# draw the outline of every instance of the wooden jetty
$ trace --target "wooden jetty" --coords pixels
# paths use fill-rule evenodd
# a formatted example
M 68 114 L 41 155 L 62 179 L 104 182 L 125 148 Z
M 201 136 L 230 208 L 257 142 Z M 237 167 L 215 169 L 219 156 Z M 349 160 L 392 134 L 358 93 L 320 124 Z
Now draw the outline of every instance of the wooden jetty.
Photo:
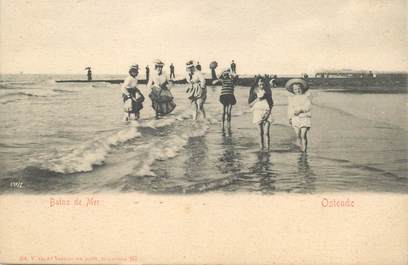
M 360 77 L 340 78 L 310 77 L 307 80 L 311 88 L 339 89 L 364 90 L 368 88 L 387 91 L 389 90 L 407 92 L 408 84 L 408 74 L 404 73 L 405 74 L 390 74 L 378 75 L 375 77 L 366 77 L 362 78 Z M 57 80 L 56 83 L 99 83 L 103 82 L 113 84 L 119 84 L 123 83 L 124 79 L 107 79 L 105 80 Z M 236 86 L 251 86 L 254 82 L 254 77 L 239 77 L 236 82 Z M 283 87 L 288 80 L 295 77 L 286 77 L 282 76 L 275 78 L 275 80 L 278 87 Z M 173 80 L 173 84 L 185 84 L 187 83 L 185 79 L 181 79 L 177 80 Z M 212 79 L 206 79 L 207 85 L 212 85 Z M 146 80 L 144 79 L 139 80 L 139 84 L 146 84 Z

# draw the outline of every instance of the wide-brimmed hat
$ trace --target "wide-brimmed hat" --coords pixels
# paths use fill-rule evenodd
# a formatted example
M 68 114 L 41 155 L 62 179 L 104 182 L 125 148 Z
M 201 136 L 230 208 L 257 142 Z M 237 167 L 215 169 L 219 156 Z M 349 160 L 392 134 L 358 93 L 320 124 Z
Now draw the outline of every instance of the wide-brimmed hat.
M 190 60 L 186 62 L 186 68 L 191 68 L 195 66 L 194 61 L 192 60 Z
M 293 93 L 293 85 L 296 84 L 300 84 L 302 89 L 303 94 L 304 93 L 309 89 L 309 85 L 308 84 L 304 79 L 299 78 L 296 78 L 288 80 L 286 84 L 285 83 L 285 87 L 289 92 Z
M 157 66 L 162 66 L 165 64 L 159 59 L 155 59 L 153 62 L 154 65 Z

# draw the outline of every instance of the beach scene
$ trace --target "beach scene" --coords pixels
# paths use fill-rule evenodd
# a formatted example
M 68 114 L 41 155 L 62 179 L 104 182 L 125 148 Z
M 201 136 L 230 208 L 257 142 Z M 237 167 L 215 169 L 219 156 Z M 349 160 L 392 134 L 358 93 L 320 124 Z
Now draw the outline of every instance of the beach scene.
M 96 6 L 92 1 L 37 2 L 3 1 L 2 6 L 2 54 L 0 85 L 0 194 L 145 193 L 149 194 L 248 193 L 271 195 L 279 193 L 314 194 L 333 192 L 367 192 L 408 193 L 408 104 L 407 79 L 408 59 L 405 52 L 408 42 L 404 36 L 406 14 L 398 1 L 380 2 L 369 1 L 326 4 L 321 1 L 296 1 L 276 6 L 258 0 L 255 9 L 241 2 L 206 3 L 179 1 L 160 1 L 153 3 L 124 1 L 121 6 L 110 0 Z M 300 96 L 307 94 L 308 108 L 290 113 L 293 94 Z M 260 140 L 260 135 L 269 135 L 269 144 Z M 271 24 L 264 25 L 266 13 Z M 312 14 L 301 10 L 315 10 Z M 109 14 L 110 22 L 104 19 Z
M 286 193 L 314 193 L 344 191 L 373 192 L 408 192 L 408 159 L 407 94 L 377 94 L 333 92 L 328 89 L 311 89 L 313 106 L 312 127 L 309 134 L 309 150 L 304 154 L 296 145 L 295 136 L 287 118 L 287 92 L 285 88 L 271 88 L 275 104 L 272 111 L 271 148 L 268 152 L 260 151 L 258 143 L 258 132 L 252 121 L 252 114 L 247 101 L 250 88 L 239 86 L 235 88 L 237 103 L 232 110 L 231 128 L 223 130 L 221 124 L 222 106 L 219 101 L 220 86 L 208 86 L 206 107 L 207 119 L 192 121 L 193 111 L 192 105 L 185 95 L 186 85 L 170 85 L 177 107 L 170 115 L 156 119 L 153 109 L 147 101 L 138 121 L 123 122 L 120 84 L 98 83 L 55 83 L 57 79 L 82 78 L 78 76 L 24 75 L 2 76 L 0 92 L 1 126 L 1 193 L 25 192 L 34 193 L 125 192 L 169 193 L 232 192 L 254 192 L 263 194 Z M 10 186 L 11 182 L 24 183 L 21 189 Z M 148 94 L 145 85 L 139 85 L 144 96 Z M 121 76 L 108 76 L 103 78 L 121 78 Z
M 0 264 L 372 264 L 408 264 L 408 1 L 404 0 L 250 0 L 201 1 L 197 0 L 0 0 Z

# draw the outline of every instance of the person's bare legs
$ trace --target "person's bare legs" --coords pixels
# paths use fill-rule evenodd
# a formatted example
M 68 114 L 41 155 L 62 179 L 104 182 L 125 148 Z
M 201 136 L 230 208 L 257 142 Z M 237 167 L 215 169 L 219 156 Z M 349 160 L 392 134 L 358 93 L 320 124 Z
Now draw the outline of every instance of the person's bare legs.
M 264 133 L 266 137 L 267 149 L 270 150 L 270 123 L 269 121 L 265 121 L 264 124 Z
M 260 140 L 260 149 L 263 150 L 264 148 L 264 122 L 261 122 L 258 126 L 259 130 Z
M 301 146 L 301 139 L 300 132 L 300 128 L 296 127 L 293 127 L 295 132 L 296 138 L 296 146 L 297 144 L 300 148 Z
M 200 101 L 199 107 L 200 111 L 202 114 L 205 120 L 206 116 L 206 115 L 204 107 L 204 102 L 201 98 Z
M 307 133 L 309 129 L 308 127 L 303 127 L 301 128 L 300 129 L 300 135 L 302 143 L 302 152 L 307 152 L 308 139 L 307 138 Z
M 194 121 L 198 119 L 199 113 L 199 109 L 198 100 L 195 100 L 194 102 L 195 110 L 193 119 Z
M 222 123 L 222 127 L 224 130 L 225 121 L 225 117 L 227 113 L 226 114 L 227 110 L 227 106 L 225 104 L 223 107 Z
M 231 124 L 232 116 L 231 111 L 232 113 L 232 105 L 228 105 L 227 108 L 227 116 L 228 124 L 229 128 L 231 128 Z

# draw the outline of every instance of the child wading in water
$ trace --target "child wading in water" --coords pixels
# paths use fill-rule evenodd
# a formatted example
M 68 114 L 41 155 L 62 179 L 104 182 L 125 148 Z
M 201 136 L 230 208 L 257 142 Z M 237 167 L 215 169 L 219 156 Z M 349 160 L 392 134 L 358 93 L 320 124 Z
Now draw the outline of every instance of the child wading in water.
M 270 148 L 270 125 L 272 121 L 271 112 L 273 105 L 272 93 L 269 86 L 269 82 L 264 77 L 258 76 L 255 81 L 251 88 L 248 100 L 249 105 L 250 104 L 253 115 L 253 123 L 257 125 L 259 129 L 260 135 L 260 148 L 263 149 L 265 148 L 265 139 L 266 141 L 268 151 Z
M 302 152 L 306 152 L 308 142 L 307 137 L 307 133 L 311 127 L 311 106 L 310 93 L 307 91 L 309 87 L 306 81 L 302 79 L 292 79 L 287 82 L 285 86 L 290 93 L 288 97 L 288 113 L 289 123 L 294 129 L 295 133 L 297 137 L 297 141 L 298 145 L 300 145 Z
M 212 83 L 214 84 L 220 81 L 222 86 L 221 90 L 221 94 L 219 99 L 220 103 L 223 105 L 222 126 L 224 130 L 225 118 L 227 118 L 228 125 L 230 128 L 231 124 L 231 116 L 232 106 L 236 104 L 236 99 L 234 95 L 234 87 L 235 75 L 231 73 L 230 69 L 226 69 L 228 70 L 224 70 L 218 80 L 216 80 Z
M 121 87 L 122 94 L 124 105 L 124 120 L 127 121 L 132 118 L 135 120 L 138 120 L 140 116 L 140 111 L 143 107 L 144 96 L 141 92 L 137 87 L 138 83 L 137 74 L 138 76 L 139 67 L 137 64 L 131 66 L 129 70 L 129 75 L 124 81 Z

